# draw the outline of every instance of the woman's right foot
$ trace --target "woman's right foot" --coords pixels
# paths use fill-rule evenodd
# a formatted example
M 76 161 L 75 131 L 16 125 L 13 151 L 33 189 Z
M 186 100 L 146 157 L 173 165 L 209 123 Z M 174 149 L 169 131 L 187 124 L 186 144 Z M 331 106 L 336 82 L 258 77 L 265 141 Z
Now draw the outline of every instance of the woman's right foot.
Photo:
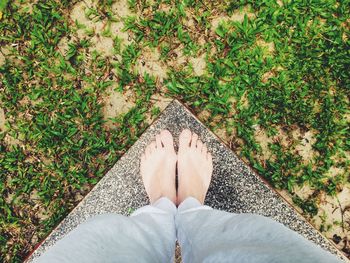
M 178 184 L 177 203 L 178 205 L 188 197 L 192 197 L 198 200 L 202 204 L 204 204 L 205 197 L 208 190 L 211 179 L 213 167 L 212 162 L 212 156 L 208 151 L 206 145 L 202 143 L 197 134 L 193 133 L 190 130 L 186 129 L 181 132 L 179 139 L 178 164 Z

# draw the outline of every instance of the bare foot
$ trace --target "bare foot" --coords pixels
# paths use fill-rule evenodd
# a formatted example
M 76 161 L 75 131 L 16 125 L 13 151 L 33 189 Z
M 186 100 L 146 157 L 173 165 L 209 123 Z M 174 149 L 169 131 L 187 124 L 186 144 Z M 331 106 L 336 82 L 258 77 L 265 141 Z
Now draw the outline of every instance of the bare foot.
M 173 138 L 171 134 L 168 130 L 164 130 L 156 136 L 156 141 L 154 141 L 147 146 L 144 154 L 142 154 L 141 159 L 140 171 L 146 191 L 152 204 L 160 198 L 165 196 L 175 203 L 176 199 L 176 191 L 175 182 L 176 166 L 177 156 L 174 149 Z
M 193 133 L 190 130 L 186 129 L 181 132 L 179 139 L 178 164 L 178 179 L 179 183 L 177 199 L 177 204 L 179 204 L 188 197 L 193 197 L 203 204 L 211 179 L 213 167 L 211 154 L 207 151 L 207 147 L 202 143 L 197 134 Z

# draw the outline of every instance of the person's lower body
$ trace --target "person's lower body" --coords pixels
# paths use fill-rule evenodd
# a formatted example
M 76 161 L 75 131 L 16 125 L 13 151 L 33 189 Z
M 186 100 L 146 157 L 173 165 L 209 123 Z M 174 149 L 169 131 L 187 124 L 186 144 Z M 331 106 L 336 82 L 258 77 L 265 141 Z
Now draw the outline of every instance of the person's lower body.
M 166 198 L 161 198 L 152 205 L 145 206 L 137 210 L 129 217 L 116 214 L 105 214 L 92 217 L 73 230 L 40 257 L 36 262 L 60 263 L 93 262 L 172 262 L 174 255 L 176 236 L 174 218 L 177 209 L 173 202 Z
M 251 214 L 231 214 L 226 212 L 215 210 L 203 205 L 211 179 L 213 167 L 212 157 L 204 143 L 200 140 L 198 135 L 188 130 L 184 130 L 179 136 L 179 152 L 175 153 L 173 138 L 169 131 L 163 131 L 155 137 L 155 141 L 149 144 L 141 158 L 140 171 L 146 191 L 149 197 L 151 205 L 138 209 L 130 218 L 113 214 L 97 216 L 80 225 L 41 257 L 37 262 L 163 262 L 173 262 L 176 237 L 180 243 L 183 262 L 269 262 L 299 262 L 340 262 L 337 258 L 317 247 L 297 234 L 271 219 Z M 178 186 L 176 187 L 176 175 L 178 180 Z
M 161 198 L 152 205 L 143 207 L 135 211 L 130 218 L 114 214 L 107 214 L 94 217 L 79 226 L 60 241 L 37 261 L 39 262 L 174 262 L 175 242 L 177 238 L 180 245 L 183 262 L 269 262 L 341 262 L 332 255 L 280 224 L 270 219 L 261 216 L 250 214 L 234 214 L 212 209 L 211 207 L 201 205 L 199 201 L 190 197 L 181 203 L 177 209 L 173 202 L 166 198 Z
M 184 263 L 209 262 L 270 263 L 310 263 L 312 262 L 323 263 L 343 262 L 330 253 L 317 246 L 283 225 L 265 217 L 253 214 L 238 214 L 230 213 L 213 209 L 207 206 L 203 206 L 198 200 L 189 197 L 178 207 L 178 211 L 175 217 L 175 221 L 177 232 L 177 238 L 180 245 L 182 258 Z

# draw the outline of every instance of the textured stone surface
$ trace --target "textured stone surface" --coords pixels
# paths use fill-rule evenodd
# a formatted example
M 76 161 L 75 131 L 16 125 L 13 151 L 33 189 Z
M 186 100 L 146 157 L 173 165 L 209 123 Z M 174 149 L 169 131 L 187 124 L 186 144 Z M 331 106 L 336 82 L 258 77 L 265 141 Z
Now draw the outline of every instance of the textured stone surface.
M 212 183 L 205 203 L 217 209 L 238 213 L 255 213 L 273 218 L 283 224 L 324 248 L 340 256 L 346 261 L 330 242 L 325 238 L 308 223 L 287 203 L 281 197 L 265 184 L 261 178 L 257 175 L 246 165 L 212 133 L 202 124 L 184 107 L 175 100 L 164 111 L 158 120 L 153 123 L 140 138 L 103 178 L 76 208 L 70 213 L 33 254 L 29 259 L 30 261 L 39 255 L 76 226 L 93 215 L 112 212 L 127 215 L 135 209 L 147 204 L 147 197 L 139 173 L 139 157 L 145 148 L 158 132 L 165 128 L 171 131 L 177 144 L 179 134 L 184 128 L 188 128 L 197 133 L 212 153 L 214 158 L 214 171 Z

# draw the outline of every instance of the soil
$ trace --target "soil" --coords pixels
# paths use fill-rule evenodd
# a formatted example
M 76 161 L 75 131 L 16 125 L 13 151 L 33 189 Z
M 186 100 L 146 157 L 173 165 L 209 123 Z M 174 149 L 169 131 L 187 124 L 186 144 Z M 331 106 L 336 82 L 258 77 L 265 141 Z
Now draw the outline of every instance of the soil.
M 272 144 L 273 142 L 273 138 L 269 137 L 264 129 L 263 129 L 259 126 L 258 125 L 255 129 L 254 135 L 255 139 L 260 146 L 261 146 L 262 152 L 262 156 L 263 160 L 267 160 L 271 158 L 272 156 L 272 154 L 269 148 L 269 144 Z
M 5 62 L 5 57 L 0 51 L 0 66 L 2 66 Z
M 136 68 L 137 72 L 142 75 L 148 74 L 155 77 L 161 82 L 167 77 L 167 72 L 168 68 L 167 67 L 164 63 L 160 61 L 160 54 L 158 50 L 159 49 L 152 49 L 148 47 L 145 47 L 137 61 Z
M 295 148 L 295 149 L 302 158 L 304 163 L 306 164 L 313 160 L 316 155 L 316 153 L 313 149 L 312 146 L 316 141 L 315 136 L 315 132 L 311 130 L 310 130 L 300 137 L 299 143 Z M 297 131 L 294 132 L 295 136 Z M 295 138 L 296 140 L 298 139 L 296 138 Z
M 114 86 L 112 86 L 108 88 L 106 92 L 109 95 L 105 98 L 103 110 L 104 119 L 108 122 L 105 124 L 109 127 L 113 127 L 113 121 L 109 119 L 111 118 L 115 118 L 124 113 L 127 113 L 135 104 L 129 99 L 128 98 L 127 94 L 123 94 L 118 91 L 116 91 Z
M 264 40 L 260 39 L 258 39 L 256 43 L 259 46 L 263 49 L 264 57 L 271 56 L 272 56 L 274 51 L 275 51 L 275 46 L 273 42 L 265 42 Z
M 206 59 L 206 53 L 204 53 L 198 57 L 192 58 L 189 59 L 189 61 L 192 65 L 193 66 L 194 74 L 197 76 L 203 75 L 205 73 L 206 67 L 206 62 L 205 57 Z
M 347 247 L 349 249 L 348 239 L 350 241 L 350 234 L 348 230 L 350 226 L 350 184 L 346 184 L 341 192 L 334 197 L 326 195 L 322 195 L 318 207 L 318 213 L 316 217 L 314 217 L 313 222 L 318 229 L 322 228 L 324 229 L 323 233 L 330 239 L 334 241 L 338 241 L 337 236 L 342 238 L 336 246 L 341 250 Z
M 0 132 L 2 132 L 6 130 L 5 123 L 6 122 L 5 113 L 3 109 L 1 107 L 0 110 Z

